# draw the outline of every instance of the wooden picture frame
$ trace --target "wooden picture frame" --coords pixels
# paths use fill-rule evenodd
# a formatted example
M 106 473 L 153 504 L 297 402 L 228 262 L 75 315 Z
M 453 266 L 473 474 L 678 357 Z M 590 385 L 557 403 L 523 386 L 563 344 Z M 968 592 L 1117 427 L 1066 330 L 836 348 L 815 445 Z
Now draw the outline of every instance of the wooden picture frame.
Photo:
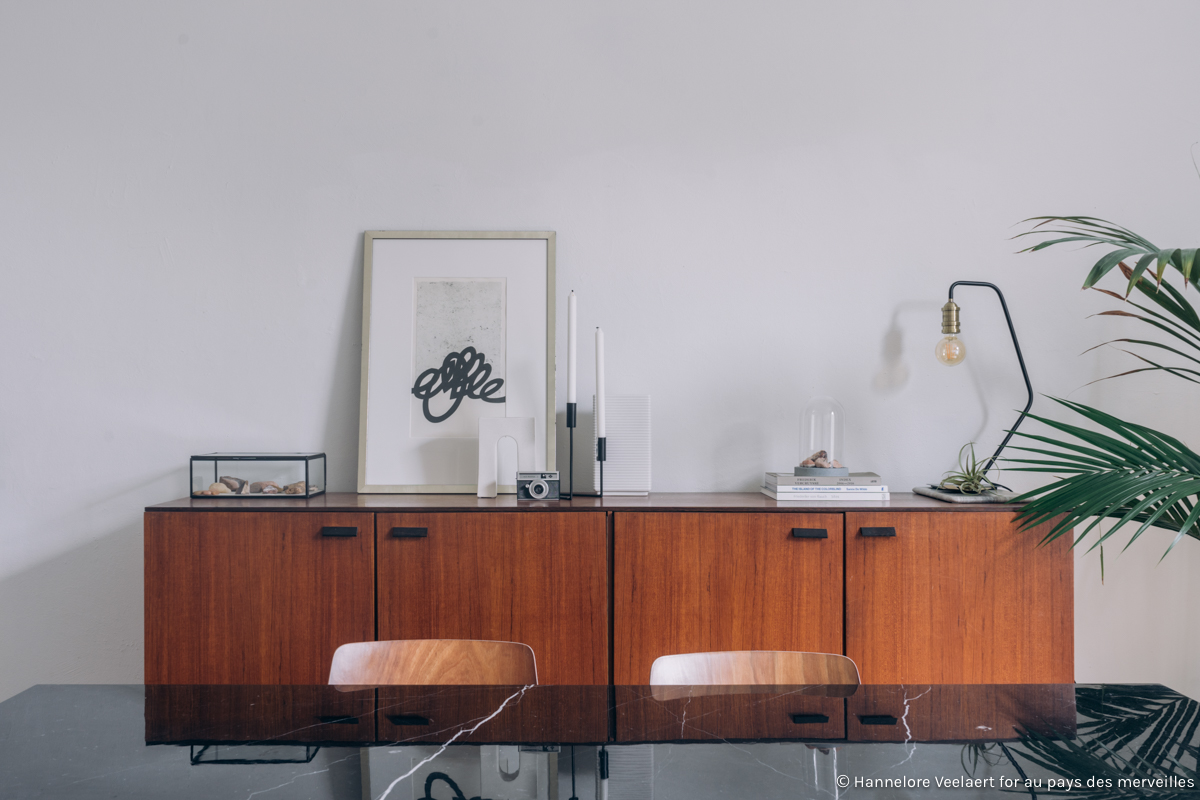
M 367 231 L 364 235 L 364 282 L 358 485 L 359 493 L 476 493 L 478 469 L 478 418 L 486 416 L 533 417 L 536 431 L 534 470 L 556 470 L 555 325 L 555 232 L 403 231 Z M 501 474 L 515 471 L 516 455 L 501 454 Z M 500 485 L 500 492 L 515 493 L 515 486 Z

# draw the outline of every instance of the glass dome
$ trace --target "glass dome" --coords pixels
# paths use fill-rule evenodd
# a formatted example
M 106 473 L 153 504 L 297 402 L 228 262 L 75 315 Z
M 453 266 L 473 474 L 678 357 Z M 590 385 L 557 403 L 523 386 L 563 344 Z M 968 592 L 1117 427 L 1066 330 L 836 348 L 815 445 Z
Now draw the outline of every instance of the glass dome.
M 802 413 L 800 421 L 800 464 L 795 471 L 795 475 L 817 475 L 832 476 L 849 475 L 849 470 L 842 463 L 845 444 L 845 410 L 834 397 L 823 395 L 812 398 Z

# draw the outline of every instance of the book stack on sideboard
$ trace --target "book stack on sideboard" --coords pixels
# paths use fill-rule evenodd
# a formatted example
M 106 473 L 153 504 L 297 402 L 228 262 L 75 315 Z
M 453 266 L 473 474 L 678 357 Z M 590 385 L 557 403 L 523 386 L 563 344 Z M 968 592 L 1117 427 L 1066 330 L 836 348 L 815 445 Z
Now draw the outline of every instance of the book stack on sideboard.
M 872 472 L 851 473 L 845 476 L 826 477 L 808 476 L 796 476 L 790 473 L 768 472 L 761 490 L 763 494 L 780 502 L 799 501 L 840 501 L 852 499 L 856 502 L 890 499 L 889 488 L 883 484 L 879 475 Z

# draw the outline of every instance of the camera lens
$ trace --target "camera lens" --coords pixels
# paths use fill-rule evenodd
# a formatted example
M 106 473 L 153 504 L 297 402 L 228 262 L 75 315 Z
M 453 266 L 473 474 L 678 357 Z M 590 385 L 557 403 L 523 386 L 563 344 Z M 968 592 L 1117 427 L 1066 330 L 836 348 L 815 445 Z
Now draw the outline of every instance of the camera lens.
M 550 490 L 547 481 L 539 479 L 531 482 L 528 487 L 529 495 L 535 499 L 541 499 L 546 497 Z

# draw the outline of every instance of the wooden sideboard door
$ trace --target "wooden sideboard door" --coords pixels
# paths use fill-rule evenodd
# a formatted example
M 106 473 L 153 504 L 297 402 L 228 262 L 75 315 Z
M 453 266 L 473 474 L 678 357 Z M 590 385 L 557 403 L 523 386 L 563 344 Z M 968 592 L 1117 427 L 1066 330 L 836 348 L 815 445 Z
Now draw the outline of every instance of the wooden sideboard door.
M 461 638 L 523 642 L 535 651 L 539 684 L 600 685 L 608 683 L 608 554 L 606 515 L 602 512 L 492 512 L 484 513 L 378 514 L 376 521 L 378 564 L 378 639 Z
M 150 684 L 325 684 L 334 651 L 342 643 L 374 640 L 373 517 L 372 513 L 232 512 L 153 512 L 145 514 L 145 683 Z
M 858 663 L 863 684 L 1073 683 L 1073 564 L 1067 536 L 1041 548 L 1037 545 L 1048 529 L 1018 531 L 1010 513 L 981 511 L 932 513 L 846 513 L 846 654 Z
M 682 653 L 733 650 L 783 650 L 843 653 L 843 514 L 665 513 L 616 512 L 614 550 L 614 683 L 618 685 L 647 685 L 652 663 L 659 656 Z

